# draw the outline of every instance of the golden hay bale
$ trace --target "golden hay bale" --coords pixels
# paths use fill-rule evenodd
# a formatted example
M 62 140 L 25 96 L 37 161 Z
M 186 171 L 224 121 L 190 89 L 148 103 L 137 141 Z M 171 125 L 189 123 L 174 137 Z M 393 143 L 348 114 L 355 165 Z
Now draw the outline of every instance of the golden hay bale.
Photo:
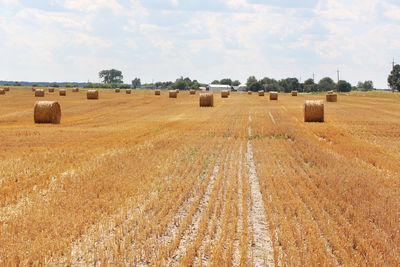
M 5 90 L 3 91 L 10 91 L 10 89 L 11 88 L 7 87 L 2 88 Z
M 292 91 L 291 92 L 292 97 L 293 96 L 297 96 L 298 95 L 298 91 L 294 90 Z
M 333 91 L 328 91 L 327 94 L 333 94 Z
M 327 94 L 326 97 L 326 101 L 329 102 L 337 102 L 337 94 Z
M 211 93 L 201 93 L 199 97 L 200 108 L 201 107 L 213 107 L 214 102 L 213 99 L 213 94 Z
M 97 90 L 88 90 L 87 93 L 87 99 L 97 99 L 99 98 L 99 94 Z
M 72 92 L 79 92 L 79 88 L 74 88 L 73 87 Z
M 54 101 L 37 101 L 34 106 L 34 122 L 37 123 L 47 123 L 58 124 L 60 123 L 61 115 L 61 108 L 58 102 Z
M 59 91 L 59 95 L 62 96 L 66 96 L 66 89 L 60 89 Z
M 155 90 L 155 95 L 160 95 L 161 93 L 161 91 L 159 90 Z
M 126 94 L 131 94 L 131 89 L 126 89 Z
M 269 92 L 270 101 L 271 100 L 278 100 L 278 92 L 274 91 L 273 91 Z
M 177 94 L 178 94 L 177 90 L 170 90 L 169 93 L 169 98 L 177 98 Z
M 117 88 L 113 91 L 116 93 L 120 93 L 120 88 Z
M 42 89 L 35 89 L 35 97 L 44 97 L 45 95 L 45 91 Z
M 221 97 L 224 98 L 228 98 L 229 94 L 229 91 L 227 90 L 222 90 L 221 93 Z
M 190 95 L 195 95 L 196 93 L 197 92 L 193 89 L 190 90 Z
M 304 121 L 307 122 L 324 122 L 324 102 L 320 100 L 308 100 L 305 102 L 304 109 Z
M 4 89 L 0 89 L 0 95 L 5 95 L 5 90 Z
M 175 93 L 179 93 L 179 89 L 174 90 L 177 92 Z
M 50 88 L 47 90 L 51 93 L 55 92 L 54 91 L 54 88 Z
M 259 91 L 258 92 L 259 97 L 260 96 L 264 96 L 264 92 L 265 91 L 261 90 Z
M 248 95 L 252 95 L 252 91 L 248 91 L 248 93 L 247 91 Z

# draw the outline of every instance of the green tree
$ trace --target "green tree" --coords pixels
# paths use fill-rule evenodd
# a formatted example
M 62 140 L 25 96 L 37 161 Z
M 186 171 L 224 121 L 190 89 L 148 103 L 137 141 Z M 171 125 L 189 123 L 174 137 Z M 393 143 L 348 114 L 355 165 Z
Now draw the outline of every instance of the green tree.
M 215 80 L 210 83 L 212 84 L 219 84 L 219 81 L 217 80 Z
M 250 89 L 251 84 L 254 83 L 258 82 L 256 78 L 254 77 L 256 76 L 250 76 L 247 80 L 246 86 Z
M 312 78 L 308 78 L 310 79 L 305 80 L 303 86 L 303 91 L 308 92 L 312 92 L 317 90 L 317 88 L 315 84 L 313 79 Z
M 232 80 L 229 78 L 224 78 L 226 79 L 222 79 L 220 82 L 220 84 L 227 85 L 233 86 L 232 85 Z
M 134 80 L 132 80 L 132 85 L 133 89 L 139 88 L 141 86 L 141 82 L 140 78 L 134 78 Z
M 396 90 L 400 91 L 400 65 L 398 64 L 396 64 L 393 68 L 387 79 L 389 85 L 393 92 Z
M 248 85 L 248 90 L 255 92 L 260 91 L 258 90 L 263 90 L 263 85 L 259 82 L 258 81 L 250 83 L 249 87 Z
M 99 72 L 99 78 L 103 79 L 103 83 L 109 84 L 110 83 L 123 83 L 123 76 L 121 71 L 114 69 L 110 69 L 112 70 L 103 70 Z
M 333 91 L 335 88 L 335 84 L 333 80 L 329 77 L 324 77 L 319 81 L 318 86 L 319 91 Z
M 287 78 L 279 81 L 279 85 L 284 88 L 284 92 L 289 92 L 293 90 L 298 90 L 300 85 L 298 79 L 296 78 Z
M 234 86 L 239 86 L 241 84 L 239 80 L 235 80 L 234 82 L 233 80 L 231 85 Z
M 346 81 L 342 80 L 341 79 L 338 83 L 338 91 L 341 92 L 350 92 L 352 87 L 351 84 Z
M 187 86 L 185 81 L 181 79 L 180 79 L 176 81 L 173 87 L 173 88 L 181 90 L 185 90 L 187 87 L 185 86 Z
M 360 80 L 357 84 L 357 88 L 360 89 L 369 90 L 373 90 L 374 88 L 373 82 L 369 80 L 363 82 L 361 81 Z

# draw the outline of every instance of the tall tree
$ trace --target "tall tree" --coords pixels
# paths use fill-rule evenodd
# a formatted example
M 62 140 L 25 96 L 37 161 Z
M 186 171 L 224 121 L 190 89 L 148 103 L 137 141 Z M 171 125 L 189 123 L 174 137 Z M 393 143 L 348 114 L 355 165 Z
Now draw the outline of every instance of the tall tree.
M 321 79 L 318 84 L 319 90 L 320 91 L 331 91 L 335 89 L 335 82 L 329 77 L 325 77 Z
M 247 83 L 246 84 L 249 89 L 251 85 L 253 83 L 254 83 L 258 82 L 256 78 L 254 77 L 256 76 L 251 76 L 247 79 Z
M 132 87 L 135 89 L 140 87 L 141 86 L 141 82 L 140 78 L 134 78 L 136 79 L 132 80 Z
M 341 79 L 338 83 L 338 91 L 341 92 L 350 92 L 352 87 L 351 84 L 346 81 L 342 80 Z
M 99 78 L 103 79 L 103 83 L 108 83 L 106 84 L 113 83 L 123 83 L 123 76 L 121 71 L 114 69 L 110 69 L 112 70 L 103 70 L 99 72 Z
M 398 64 L 396 64 L 393 68 L 387 79 L 389 85 L 393 92 L 396 90 L 400 91 L 400 65 Z
M 215 80 L 210 83 L 212 84 L 219 84 L 219 81 L 217 80 Z
M 232 83 L 232 80 L 229 78 L 224 78 L 226 79 L 222 79 L 220 82 L 220 84 L 226 85 L 230 85 L 231 87 Z
M 239 86 L 241 84 L 239 80 L 235 80 L 234 82 L 233 80 L 231 85 L 234 86 Z

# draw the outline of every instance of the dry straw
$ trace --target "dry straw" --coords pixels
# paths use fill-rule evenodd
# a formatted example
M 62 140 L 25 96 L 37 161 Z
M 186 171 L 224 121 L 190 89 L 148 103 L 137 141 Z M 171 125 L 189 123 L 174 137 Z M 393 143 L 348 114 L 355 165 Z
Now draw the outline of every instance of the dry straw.
M 326 101 L 329 102 L 337 102 L 337 94 L 327 94 L 326 97 Z
M 51 93 L 55 92 L 54 91 L 54 88 L 50 88 L 47 90 Z
M 60 89 L 59 91 L 59 95 L 62 96 L 66 96 L 66 89 Z
M 224 98 L 228 98 L 229 94 L 229 91 L 227 90 L 222 90 L 221 93 L 221 97 Z
M 178 94 L 177 90 L 170 90 L 169 93 L 169 98 L 177 98 L 177 94 Z
M 264 92 L 265 91 L 261 90 L 259 91 L 258 92 L 259 97 L 260 96 L 264 96 Z
M 226 90 L 228 91 L 228 97 L 230 94 L 230 90 Z
M 308 100 L 305 102 L 304 109 L 304 121 L 307 122 L 324 122 L 324 102 L 320 100 Z
M 177 92 L 175 93 L 179 93 L 179 89 L 174 90 Z
M 74 88 L 73 87 L 72 92 L 79 92 L 79 88 Z
M 113 91 L 116 93 L 120 93 L 120 88 L 117 88 Z
M 200 107 L 213 107 L 214 102 L 213 99 L 213 94 L 211 93 L 201 93 L 199 97 L 199 101 Z
M 61 115 L 61 108 L 58 102 L 54 101 L 37 101 L 34 106 L 34 122 L 37 123 L 49 123 L 58 124 L 60 123 Z
M 248 95 L 252 95 L 252 91 L 248 91 L 248 93 L 247 91 Z
M 35 97 L 44 97 L 45 95 L 45 91 L 42 89 L 35 89 Z
M 328 91 L 327 94 L 333 94 L 333 91 Z
M 161 91 L 159 90 L 155 90 L 155 95 L 160 95 L 161 93 Z
M 126 89 L 126 94 L 131 94 L 131 89 Z
M 195 95 L 196 93 L 196 91 L 192 89 L 190 91 L 190 95 Z
M 5 95 L 5 90 L 4 89 L 0 89 L 0 95 Z
M 7 87 L 2 88 L 5 90 L 3 91 L 10 91 L 10 89 L 11 88 Z
M 273 91 L 269 92 L 270 101 L 271 100 L 278 100 L 278 92 L 274 91 Z
M 97 90 L 88 90 L 87 93 L 87 99 L 97 99 L 99 98 L 99 94 Z
M 297 96 L 298 95 L 298 91 L 294 90 L 292 91 L 291 92 L 292 97 L 293 96 Z

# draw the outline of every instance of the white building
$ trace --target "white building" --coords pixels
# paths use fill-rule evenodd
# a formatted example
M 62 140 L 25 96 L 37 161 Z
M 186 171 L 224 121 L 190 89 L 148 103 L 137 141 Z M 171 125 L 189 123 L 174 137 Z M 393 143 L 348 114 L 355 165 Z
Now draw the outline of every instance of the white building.
M 216 92 L 223 90 L 231 90 L 231 86 L 229 85 L 212 84 L 210 84 L 208 85 L 209 91 L 218 91 Z

